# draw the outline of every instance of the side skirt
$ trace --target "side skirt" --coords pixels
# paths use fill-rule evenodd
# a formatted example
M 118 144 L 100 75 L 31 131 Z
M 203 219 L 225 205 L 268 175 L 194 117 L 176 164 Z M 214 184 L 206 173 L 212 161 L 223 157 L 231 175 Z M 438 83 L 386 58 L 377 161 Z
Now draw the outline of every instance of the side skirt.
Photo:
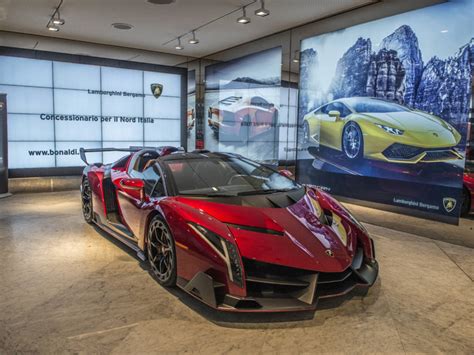
M 98 217 L 95 213 L 94 223 L 101 229 L 118 240 L 137 253 L 137 257 L 143 261 L 147 260 L 146 259 L 144 252 L 139 248 L 137 244 L 131 241 L 125 236 L 124 236 L 117 232 L 113 229 L 109 227 L 105 224 L 100 221 L 100 217 Z

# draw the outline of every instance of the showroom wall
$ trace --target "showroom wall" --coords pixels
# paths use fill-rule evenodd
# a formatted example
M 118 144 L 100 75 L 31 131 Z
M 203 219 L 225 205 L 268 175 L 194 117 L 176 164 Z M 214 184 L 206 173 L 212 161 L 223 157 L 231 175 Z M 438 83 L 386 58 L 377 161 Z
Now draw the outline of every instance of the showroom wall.
M 469 110 L 471 103 L 472 47 L 474 32 L 469 18 L 473 5 L 472 0 L 455 0 L 409 12 L 421 3 L 396 1 L 371 5 L 223 51 L 207 57 L 201 61 L 206 86 L 204 102 L 205 116 L 205 145 L 213 150 L 241 152 L 261 161 L 292 167 L 297 160 L 296 176 L 299 181 L 317 185 L 337 195 L 359 200 L 388 209 L 404 212 L 456 224 L 462 202 L 462 173 L 464 167 L 468 128 Z M 378 97 L 401 104 L 408 110 L 422 110 L 417 115 L 419 125 L 435 120 L 441 131 L 430 133 L 433 137 L 444 134 L 453 141 L 440 146 L 435 144 L 432 148 L 443 152 L 421 152 L 417 158 L 427 155 L 423 164 L 401 164 L 399 160 L 377 166 L 373 164 L 381 154 L 354 160 L 351 166 L 346 165 L 347 160 L 336 151 L 329 152 L 329 156 L 317 156 L 321 148 L 315 133 L 316 143 L 308 144 L 303 138 L 304 116 L 313 110 L 334 99 L 352 96 Z M 438 80 L 439 87 L 444 88 L 444 99 L 435 103 L 427 96 L 437 91 L 429 79 L 438 72 L 433 63 L 450 73 L 460 65 L 459 71 Z M 377 90 L 377 69 L 380 75 L 387 69 L 397 88 L 392 92 Z M 280 97 L 267 93 L 278 84 L 269 53 L 273 53 L 273 60 L 280 56 Z M 238 120 L 245 121 L 243 127 L 262 128 L 260 134 L 254 135 L 247 129 L 241 133 L 235 128 Z M 338 87 L 331 76 L 338 62 L 338 70 L 348 82 L 339 81 Z M 270 109 L 278 110 L 278 119 L 266 122 L 262 117 L 270 113 Z M 358 78 L 366 84 L 358 91 L 348 92 Z M 218 83 L 206 82 L 217 66 L 219 74 Z M 220 115 L 225 136 L 212 127 Z M 319 85 L 339 91 L 323 94 L 313 89 Z M 387 68 L 376 66 L 383 56 L 392 60 Z M 373 63 L 372 88 L 367 85 L 371 57 Z M 450 113 L 444 112 L 447 102 L 453 103 Z M 436 163 L 428 167 L 425 163 L 432 158 Z M 246 110 L 248 116 L 242 117 L 238 110 Z M 424 138 L 414 138 L 421 139 L 423 147 L 429 147 Z M 313 48 L 317 40 L 323 44 L 318 48 Z M 319 59 L 322 64 L 315 71 Z M 464 59 L 467 65 L 458 64 Z M 341 138 L 334 138 L 339 144 Z
M 13 173 L 34 175 L 38 169 L 60 173 L 67 167 L 79 167 L 84 165 L 79 156 L 79 148 L 126 148 L 133 146 L 185 145 L 185 129 L 181 117 L 185 115 L 187 69 L 166 66 L 110 60 L 91 57 L 57 54 L 49 52 L 21 50 L 2 47 L 0 54 L 0 91 L 6 93 L 8 98 L 8 135 L 9 167 Z M 91 153 L 90 161 L 112 162 L 119 157 L 118 152 Z

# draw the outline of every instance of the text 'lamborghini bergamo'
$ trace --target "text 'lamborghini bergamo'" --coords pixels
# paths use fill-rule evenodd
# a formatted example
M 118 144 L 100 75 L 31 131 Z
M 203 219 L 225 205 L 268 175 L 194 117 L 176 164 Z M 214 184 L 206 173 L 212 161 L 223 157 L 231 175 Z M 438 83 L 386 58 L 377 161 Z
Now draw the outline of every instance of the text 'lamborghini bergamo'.
M 84 219 L 89 223 L 94 223 L 136 251 L 140 258 L 149 262 L 151 271 L 160 284 L 167 286 L 176 285 L 208 305 L 219 310 L 241 312 L 298 311 L 315 309 L 319 299 L 343 295 L 356 288 L 366 290 L 375 283 L 378 273 L 373 242 L 365 229 L 344 207 L 328 194 L 312 186 L 301 185 L 292 180 L 288 171 L 279 171 L 235 154 L 200 151 L 189 153 L 174 147 L 138 149 L 81 149 L 81 157 L 87 164 L 86 153 L 110 151 L 127 151 L 126 156 L 111 164 L 88 164 L 83 172 L 81 192 Z

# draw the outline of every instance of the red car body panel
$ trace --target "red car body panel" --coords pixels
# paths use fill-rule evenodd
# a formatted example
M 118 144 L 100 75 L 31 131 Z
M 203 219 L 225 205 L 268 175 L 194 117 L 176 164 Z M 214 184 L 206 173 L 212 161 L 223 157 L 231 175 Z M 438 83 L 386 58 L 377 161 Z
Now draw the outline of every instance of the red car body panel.
M 269 311 L 289 311 L 315 309 L 318 296 L 305 303 L 300 301 L 296 292 L 291 292 L 291 297 L 296 297 L 293 303 L 276 304 L 278 300 L 254 297 L 250 295 L 248 282 L 255 282 L 255 277 L 247 275 L 251 264 L 257 262 L 257 267 L 281 268 L 314 275 L 312 283 L 324 276 L 336 276 L 343 273 L 360 277 L 346 288 L 342 287 L 320 297 L 336 296 L 348 292 L 357 286 L 370 287 L 377 276 L 378 270 L 373 249 L 373 243 L 367 233 L 339 203 L 327 194 L 307 185 L 301 199 L 283 208 L 266 208 L 226 203 L 176 195 L 157 198 L 144 197 L 142 191 L 132 191 L 123 186 L 124 179 L 129 179 L 129 165 L 135 153 L 130 155 L 125 165 L 119 167 L 94 165 L 86 167 L 83 177 L 88 179 L 92 190 L 94 219 L 97 224 L 135 249 L 143 258 L 147 245 L 148 224 L 153 216 L 160 214 L 166 221 L 175 241 L 177 266 L 178 285 L 189 292 L 186 285 L 192 282 L 196 276 L 203 273 L 222 286 L 226 299 L 236 302 L 231 307 L 226 304 L 211 304 L 202 299 L 211 306 L 226 311 L 258 312 Z M 192 230 L 189 223 L 196 223 L 236 246 L 239 254 L 237 262 L 242 271 L 242 285 L 231 281 L 227 264 L 207 243 Z M 120 220 L 127 230 L 123 235 L 117 230 L 116 224 L 109 221 L 107 206 L 111 199 L 116 201 Z M 345 239 L 339 235 L 334 223 L 330 225 L 324 216 L 318 217 L 314 210 L 315 202 L 326 213 L 338 219 L 346 233 Z M 258 302 L 260 307 L 237 307 L 238 301 Z M 105 179 L 110 179 L 114 189 L 107 188 Z M 358 258 L 361 264 L 348 274 Z M 321 287 L 314 284 L 316 291 Z M 369 281 L 363 282 L 365 275 Z M 199 296 L 190 292 L 195 298 Z

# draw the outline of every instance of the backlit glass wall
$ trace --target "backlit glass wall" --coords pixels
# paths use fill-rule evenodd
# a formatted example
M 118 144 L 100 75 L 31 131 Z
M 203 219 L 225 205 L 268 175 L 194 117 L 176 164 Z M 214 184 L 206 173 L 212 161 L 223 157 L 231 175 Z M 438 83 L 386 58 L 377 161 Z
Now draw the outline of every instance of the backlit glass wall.
M 79 157 L 79 147 L 87 148 L 172 145 L 181 146 L 181 117 L 182 91 L 180 74 L 128 69 L 112 67 L 7 56 L 0 56 L 0 92 L 7 93 L 8 103 L 8 127 L 9 169 L 70 167 L 84 165 Z M 124 153 L 96 153 L 89 156 L 89 161 L 113 161 Z

